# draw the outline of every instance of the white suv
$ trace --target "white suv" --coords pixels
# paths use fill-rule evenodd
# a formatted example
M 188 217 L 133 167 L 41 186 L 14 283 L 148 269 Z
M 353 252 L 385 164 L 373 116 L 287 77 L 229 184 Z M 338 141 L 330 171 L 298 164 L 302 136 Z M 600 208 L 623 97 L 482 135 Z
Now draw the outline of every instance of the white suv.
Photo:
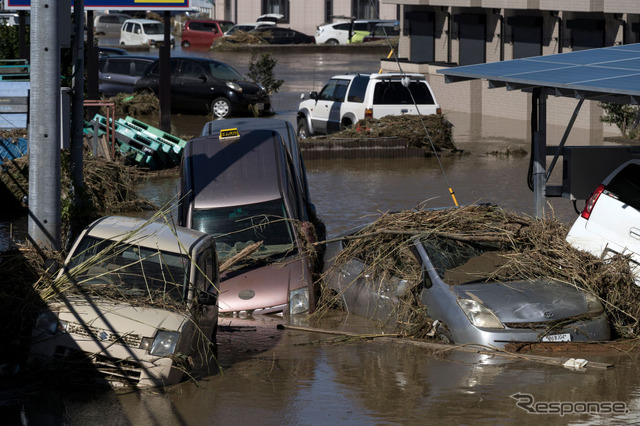
M 394 73 L 390 74 L 347 74 L 332 77 L 319 93 L 311 91 L 309 99 L 300 102 L 297 116 L 298 130 L 298 137 L 302 139 L 315 134 L 326 134 L 336 132 L 353 125 L 364 118 L 380 118 L 389 115 L 419 114 L 423 115 L 440 114 L 441 110 L 428 83 L 421 74 L 409 74 Z
M 605 259 L 617 254 L 629 255 L 630 265 L 636 277 L 635 282 L 640 286 L 640 160 L 630 160 L 621 165 L 602 181 L 588 200 L 584 209 L 568 233 L 567 241 L 576 248 L 589 252 L 598 257 Z

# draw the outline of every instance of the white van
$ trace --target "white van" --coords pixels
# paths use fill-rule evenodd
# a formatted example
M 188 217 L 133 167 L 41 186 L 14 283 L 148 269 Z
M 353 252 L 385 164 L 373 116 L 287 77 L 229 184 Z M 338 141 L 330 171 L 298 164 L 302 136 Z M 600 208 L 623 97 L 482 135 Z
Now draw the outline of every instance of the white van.
M 120 33 L 120 45 L 138 45 L 161 46 L 164 40 L 164 25 L 158 21 L 146 19 L 128 19 L 123 24 Z M 171 48 L 175 47 L 175 39 L 172 34 L 170 37 Z

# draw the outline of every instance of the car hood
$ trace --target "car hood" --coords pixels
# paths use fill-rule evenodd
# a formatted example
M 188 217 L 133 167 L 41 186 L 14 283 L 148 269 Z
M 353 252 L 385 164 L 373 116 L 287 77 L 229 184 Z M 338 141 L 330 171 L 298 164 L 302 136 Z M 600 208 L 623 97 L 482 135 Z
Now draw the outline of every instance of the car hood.
M 290 259 L 282 263 L 275 263 L 254 269 L 238 271 L 239 272 L 222 276 L 220 284 L 219 307 L 220 312 L 228 312 L 261 309 L 283 305 L 288 303 L 290 290 L 306 286 L 305 262 L 302 257 L 295 261 Z
M 547 322 L 584 314 L 588 312 L 587 302 L 582 292 L 574 287 L 563 283 L 544 281 L 515 281 L 502 283 L 478 283 L 454 286 L 453 289 L 459 297 L 480 301 L 488 308 L 492 310 L 503 323 Z
M 121 302 L 114 302 L 97 299 L 90 299 L 74 296 L 68 298 L 68 303 L 59 303 L 51 306 L 52 310 L 57 311 L 59 319 L 68 323 L 70 327 L 79 326 L 88 327 L 98 335 L 101 330 L 110 333 L 115 333 L 121 336 L 128 335 L 137 335 L 141 337 L 153 337 L 158 329 L 173 331 L 181 331 L 187 320 L 187 314 L 157 308 L 137 307 Z

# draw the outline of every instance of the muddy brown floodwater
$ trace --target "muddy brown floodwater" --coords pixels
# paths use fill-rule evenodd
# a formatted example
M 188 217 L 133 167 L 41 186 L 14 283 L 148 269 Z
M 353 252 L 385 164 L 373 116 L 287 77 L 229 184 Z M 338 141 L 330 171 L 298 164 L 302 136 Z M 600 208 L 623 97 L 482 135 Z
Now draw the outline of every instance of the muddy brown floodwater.
M 84 389 L 61 394 L 39 396 L 25 406 L 23 418 L 55 424 L 179 425 L 224 424 L 570 424 L 637 423 L 640 413 L 640 373 L 637 356 L 632 353 L 562 353 L 566 356 L 611 363 L 615 367 L 605 370 L 586 367 L 582 372 L 526 360 L 509 360 L 496 356 L 452 352 L 436 353 L 417 347 L 387 341 L 346 339 L 331 335 L 276 328 L 281 318 L 258 317 L 254 318 L 221 318 L 218 337 L 220 369 L 212 365 L 196 383 L 187 382 L 166 390 L 88 392 Z M 529 152 L 527 137 L 528 122 L 516 123 L 459 114 L 447 114 L 454 125 L 454 142 L 470 155 L 442 159 L 442 166 L 434 159 L 307 161 L 311 196 L 330 236 L 369 220 L 379 212 L 411 208 L 421 203 L 433 207 L 453 205 L 447 189 L 451 184 L 460 203 L 490 202 L 531 215 L 534 201 L 526 183 L 528 157 L 496 157 L 485 153 L 508 148 L 523 148 Z M 294 122 L 299 93 L 319 89 L 329 76 L 346 71 L 378 72 L 378 55 L 312 54 L 278 54 L 277 76 L 286 82 L 272 103 L 279 116 Z M 321 319 L 298 319 L 296 324 L 366 333 L 380 332 L 374 323 L 344 313 L 334 312 Z M 159 205 L 170 203 L 177 192 L 177 178 L 167 177 L 147 181 L 140 190 Z M 207 117 L 173 115 L 173 124 L 179 132 L 198 134 Z M 547 209 L 568 224 L 576 218 L 573 206 L 567 200 L 555 199 Z M 250 53 L 207 53 L 246 72 Z

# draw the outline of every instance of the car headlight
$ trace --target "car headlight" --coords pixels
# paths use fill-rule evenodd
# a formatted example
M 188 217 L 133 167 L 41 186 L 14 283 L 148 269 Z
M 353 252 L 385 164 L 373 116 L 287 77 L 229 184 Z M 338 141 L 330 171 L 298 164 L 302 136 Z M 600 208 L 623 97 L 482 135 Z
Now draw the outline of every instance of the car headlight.
M 474 326 L 484 328 L 504 328 L 504 326 L 491 310 L 475 300 L 469 299 L 458 299 L 457 302 L 469 320 Z
M 51 334 L 56 334 L 65 332 L 67 328 L 67 323 L 64 321 L 60 321 L 56 313 L 49 311 L 40 313 L 36 321 L 35 327 L 38 331 L 45 332 Z
M 304 313 L 309 311 L 309 291 L 307 287 L 303 287 L 298 289 L 292 290 L 289 297 L 289 311 L 290 315 L 294 315 Z
M 588 313 L 595 316 L 601 314 L 605 311 L 604 310 L 603 306 L 598 297 L 591 293 L 585 291 L 584 295 L 587 306 Z
M 225 83 L 227 84 L 226 85 L 233 90 L 238 92 L 242 92 L 243 90 L 241 86 L 234 82 L 229 81 Z
M 180 335 L 178 332 L 162 331 L 158 331 L 149 351 L 150 354 L 156 356 L 164 356 L 169 355 L 174 353 Z

